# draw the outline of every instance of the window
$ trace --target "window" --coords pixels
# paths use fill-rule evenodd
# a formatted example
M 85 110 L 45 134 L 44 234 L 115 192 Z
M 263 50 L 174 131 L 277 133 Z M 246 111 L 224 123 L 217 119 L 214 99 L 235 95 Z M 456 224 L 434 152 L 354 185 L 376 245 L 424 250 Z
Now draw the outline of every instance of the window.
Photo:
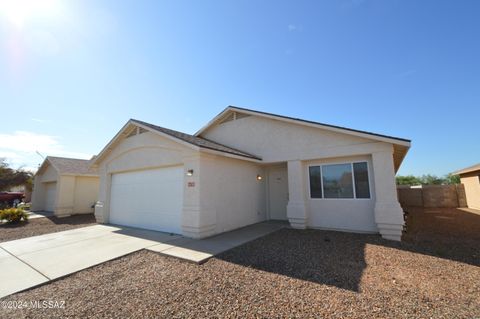
M 355 188 L 356 198 L 370 198 L 370 194 L 368 174 L 368 170 L 367 163 L 365 162 L 362 162 L 358 163 L 354 163 L 353 166 L 354 172 Z
M 352 169 L 351 164 L 336 164 L 334 165 L 326 165 L 322 166 L 323 183 L 324 193 L 324 198 L 353 198 Z
M 338 199 L 370 199 L 370 194 L 368 168 L 367 162 L 357 162 L 353 163 L 331 164 L 309 167 L 310 197 L 313 198 Z
M 311 166 L 310 168 L 309 166 L 310 182 L 310 192 L 311 198 L 322 198 L 321 174 L 320 167 L 318 166 Z

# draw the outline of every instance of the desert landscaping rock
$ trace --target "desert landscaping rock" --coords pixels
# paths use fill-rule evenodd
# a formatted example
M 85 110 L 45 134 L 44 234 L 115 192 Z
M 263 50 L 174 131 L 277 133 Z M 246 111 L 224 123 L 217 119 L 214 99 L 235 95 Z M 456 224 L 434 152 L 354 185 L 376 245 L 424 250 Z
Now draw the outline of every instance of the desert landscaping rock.
M 382 239 L 376 235 L 363 235 L 315 230 L 300 230 L 284 229 L 224 253 L 200 266 L 147 251 L 141 251 L 37 288 L 2 299 L 2 301 L 24 300 L 66 300 L 66 309 L 3 309 L 1 317 L 6 318 L 187 318 L 285 317 L 346 318 L 475 318 L 480 316 L 480 261 L 477 257 L 480 245 L 480 223 L 472 225 L 468 215 L 460 216 L 470 223 L 466 229 L 460 221 L 453 222 L 457 231 L 445 226 L 452 223 L 446 216 L 452 216 L 448 212 L 424 215 L 413 212 L 409 218 L 410 235 L 401 243 L 393 243 Z M 455 248 L 451 249 L 442 245 L 445 230 L 450 235 L 449 240 Z M 419 221 L 435 227 L 418 228 L 411 224 Z
M 269 318 L 273 317 L 358 318 L 474 318 L 480 316 L 480 260 L 472 255 L 479 252 L 480 223 L 470 227 L 469 239 L 463 244 L 460 236 L 454 236 L 455 231 L 449 230 L 455 250 L 446 249 L 434 235 L 412 234 L 402 243 L 393 243 L 382 239 L 376 235 L 364 235 L 312 230 L 307 231 L 284 229 L 224 253 L 200 266 L 147 251 L 141 251 L 73 275 L 46 285 L 2 299 L 2 301 L 24 300 L 66 300 L 66 309 L 2 309 L 2 318 L 88 318 L 159 318 L 252 317 Z M 432 213 L 423 222 L 440 222 L 435 231 L 439 235 L 449 220 Z M 414 238 L 428 237 L 428 241 Z M 475 240 L 476 247 L 468 247 Z M 414 212 L 409 221 L 415 220 Z
M 0 242 L 2 242 L 24 238 L 72 229 L 88 226 L 96 224 L 95 217 L 91 214 L 86 214 L 84 215 L 76 215 L 62 218 L 54 217 L 46 217 L 30 219 L 29 221 L 15 224 L 0 224 Z

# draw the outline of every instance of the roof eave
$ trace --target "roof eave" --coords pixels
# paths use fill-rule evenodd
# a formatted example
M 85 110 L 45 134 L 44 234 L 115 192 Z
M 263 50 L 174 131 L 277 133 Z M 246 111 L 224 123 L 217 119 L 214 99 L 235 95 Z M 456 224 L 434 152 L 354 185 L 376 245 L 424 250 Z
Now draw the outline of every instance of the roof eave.
M 457 171 L 451 173 L 451 174 L 456 175 L 460 175 L 472 173 L 476 172 L 480 172 L 480 167 L 476 167 L 478 168 L 466 169 L 464 169 Z
M 59 171 L 58 169 L 49 158 L 49 156 L 47 156 L 42 163 L 36 172 L 34 176 L 35 176 L 42 173 L 47 164 L 53 167 L 57 172 Z
M 201 152 L 208 153 L 216 155 L 221 155 L 221 156 L 240 160 L 258 163 L 262 163 L 262 160 L 259 158 L 250 157 L 238 155 L 233 153 L 220 151 L 205 147 L 202 147 L 200 150 Z

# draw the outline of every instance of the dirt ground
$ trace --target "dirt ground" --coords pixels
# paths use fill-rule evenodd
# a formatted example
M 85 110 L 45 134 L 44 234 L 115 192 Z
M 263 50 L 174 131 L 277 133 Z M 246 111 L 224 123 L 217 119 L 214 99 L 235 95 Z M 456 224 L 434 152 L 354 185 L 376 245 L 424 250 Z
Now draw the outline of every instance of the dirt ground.
M 1 299 L 2 305 L 6 302 L 43 300 L 65 302 L 65 308 L 43 309 L 0 309 L 0 318 L 173 318 L 275 317 L 324 318 L 480 318 L 480 214 L 458 210 L 424 210 L 410 209 L 404 241 L 400 243 L 383 240 L 377 235 L 365 235 L 317 230 L 300 230 L 284 229 L 224 253 L 200 266 L 151 252 L 143 251 L 100 265 L 46 285 Z

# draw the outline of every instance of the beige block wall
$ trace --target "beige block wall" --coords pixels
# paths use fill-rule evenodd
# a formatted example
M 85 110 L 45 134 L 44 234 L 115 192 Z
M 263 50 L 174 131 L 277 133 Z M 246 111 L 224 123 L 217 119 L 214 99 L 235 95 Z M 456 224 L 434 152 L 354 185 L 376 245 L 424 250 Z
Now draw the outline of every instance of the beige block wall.
M 400 204 L 404 207 L 423 207 L 423 193 L 421 188 L 412 188 L 409 186 L 398 186 L 398 196 Z
M 464 189 L 463 185 L 424 185 L 420 187 L 398 186 L 397 188 L 399 200 L 403 207 L 414 207 L 437 208 L 449 208 L 466 207 L 466 202 Z
M 429 208 L 435 208 L 440 207 L 453 208 L 458 207 L 458 201 L 456 189 L 455 185 L 429 185 L 422 188 L 423 194 L 423 203 L 424 207 Z
M 465 188 L 466 199 L 468 207 L 475 209 L 480 209 L 480 172 L 476 172 L 472 173 L 466 174 L 461 175 L 461 182 Z

